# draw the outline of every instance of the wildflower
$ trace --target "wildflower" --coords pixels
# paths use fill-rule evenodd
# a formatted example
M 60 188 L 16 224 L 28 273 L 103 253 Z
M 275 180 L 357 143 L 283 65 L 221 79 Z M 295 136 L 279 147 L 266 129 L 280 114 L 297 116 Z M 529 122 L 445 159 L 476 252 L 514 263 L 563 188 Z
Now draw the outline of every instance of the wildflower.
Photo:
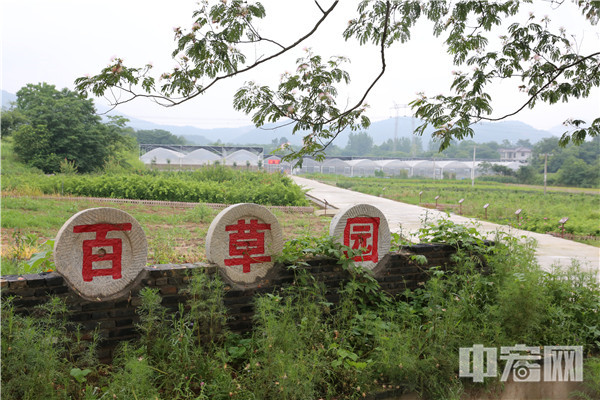
M 196 31 L 200 29 L 201 27 L 199 23 L 197 22 L 195 22 L 192 26 L 192 31 Z

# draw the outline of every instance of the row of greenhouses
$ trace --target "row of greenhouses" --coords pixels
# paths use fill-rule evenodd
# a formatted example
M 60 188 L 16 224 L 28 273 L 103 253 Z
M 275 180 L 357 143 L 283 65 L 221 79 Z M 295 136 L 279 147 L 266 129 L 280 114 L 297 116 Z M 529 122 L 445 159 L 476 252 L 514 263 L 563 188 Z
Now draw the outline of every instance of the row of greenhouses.
M 301 165 L 284 161 L 280 157 L 272 156 L 263 157 L 262 152 L 252 151 L 241 149 L 233 151 L 213 151 L 207 148 L 199 148 L 186 154 L 172 149 L 162 148 L 154 148 L 140 157 L 143 162 L 151 166 L 187 169 L 208 165 L 219 164 L 229 166 L 262 168 L 270 172 L 282 172 L 296 174 L 316 173 L 341 175 L 353 177 L 381 175 L 391 176 L 424 177 L 435 179 L 463 179 L 470 178 L 474 168 L 476 177 L 488 173 L 490 165 L 500 165 L 515 171 L 523 164 L 519 162 L 497 161 L 471 161 L 415 159 L 408 160 L 396 159 L 375 160 L 371 159 L 352 159 L 330 158 L 320 161 L 305 157 Z
M 471 177 L 473 168 L 475 169 L 475 177 L 488 173 L 490 165 L 501 165 L 515 171 L 523 164 L 518 162 L 500 162 L 441 160 L 412 160 L 390 159 L 377 160 L 367 159 L 357 159 L 345 160 L 337 158 L 331 158 L 320 162 L 310 159 L 305 159 L 301 168 L 294 168 L 293 173 L 298 174 L 311 173 L 334 174 L 355 177 L 381 175 L 391 176 L 422 177 L 436 179 L 465 179 Z
M 262 152 L 258 153 L 244 149 L 229 152 L 223 151 L 216 152 L 212 151 L 208 148 L 199 148 L 186 154 L 172 149 L 159 147 L 151 150 L 142 155 L 140 158 L 145 164 L 158 167 L 189 167 L 219 164 L 233 166 L 251 166 L 255 167 L 259 166 L 262 159 Z

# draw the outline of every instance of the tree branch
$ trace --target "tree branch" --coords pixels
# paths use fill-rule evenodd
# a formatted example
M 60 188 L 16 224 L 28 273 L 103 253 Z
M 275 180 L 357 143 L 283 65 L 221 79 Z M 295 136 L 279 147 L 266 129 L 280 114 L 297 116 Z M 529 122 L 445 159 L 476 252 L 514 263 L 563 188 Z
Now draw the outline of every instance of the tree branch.
M 561 75 L 568 69 L 573 67 L 587 60 L 596 56 L 600 55 L 600 52 L 596 52 L 574 62 L 570 64 L 562 66 L 557 69 L 557 73 L 544 85 L 535 92 L 520 108 L 513 112 L 505 115 L 501 117 L 494 118 L 484 117 L 479 115 L 477 116 L 469 115 L 470 117 L 477 118 L 480 120 L 493 121 L 499 121 L 515 115 L 522 111 L 526 107 L 533 101 L 537 98 L 537 96 L 545 90 Z
M 120 86 L 115 87 L 133 95 L 129 99 L 118 102 L 114 105 L 124 104 L 138 98 L 147 98 L 154 99 L 160 105 L 166 107 L 170 107 L 178 105 L 188 101 L 202 94 L 221 80 L 235 76 L 249 71 L 269 61 L 278 57 L 292 49 L 314 34 L 320 26 L 334 10 L 339 3 L 339 0 L 335 0 L 333 4 L 328 9 L 323 11 L 323 15 L 316 23 L 310 31 L 288 46 L 284 47 L 279 51 L 263 59 L 261 59 L 246 67 L 224 75 L 214 78 L 209 84 L 198 89 L 196 93 L 183 97 L 172 98 L 164 95 L 150 94 L 144 94 L 136 93 L 131 90 L 126 89 Z M 168 104 L 161 103 L 160 100 L 168 102 Z
M 325 12 L 318 2 L 319 1 L 315 0 L 315 3 L 319 9 L 324 15 L 325 13 Z
M 381 58 L 381 70 L 377 77 L 373 81 L 364 93 L 362 97 L 356 105 L 343 113 L 339 116 L 335 118 L 325 121 L 325 123 L 329 123 L 334 120 L 342 117 L 347 115 L 362 105 L 370 91 L 371 91 L 380 78 L 384 75 L 386 69 L 385 50 L 385 43 L 387 38 L 389 25 L 390 13 L 391 6 L 390 1 L 386 1 L 386 13 L 383 33 L 382 33 L 380 50 Z

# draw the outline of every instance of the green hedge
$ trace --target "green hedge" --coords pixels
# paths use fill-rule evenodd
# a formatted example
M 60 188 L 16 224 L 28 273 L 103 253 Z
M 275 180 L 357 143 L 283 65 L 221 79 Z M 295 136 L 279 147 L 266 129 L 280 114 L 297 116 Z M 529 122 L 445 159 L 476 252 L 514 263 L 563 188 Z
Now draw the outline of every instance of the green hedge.
M 58 194 L 79 196 L 172 201 L 212 203 L 225 203 L 230 204 L 248 202 L 266 205 L 291 206 L 302 206 L 308 204 L 303 191 L 284 175 L 261 172 L 236 171 L 223 167 L 216 166 L 192 172 L 146 172 L 127 174 L 83 175 L 56 175 L 52 176 L 36 175 L 3 176 L 2 183 L 3 190 L 18 190 L 26 187 L 30 190 L 36 190 L 46 194 Z

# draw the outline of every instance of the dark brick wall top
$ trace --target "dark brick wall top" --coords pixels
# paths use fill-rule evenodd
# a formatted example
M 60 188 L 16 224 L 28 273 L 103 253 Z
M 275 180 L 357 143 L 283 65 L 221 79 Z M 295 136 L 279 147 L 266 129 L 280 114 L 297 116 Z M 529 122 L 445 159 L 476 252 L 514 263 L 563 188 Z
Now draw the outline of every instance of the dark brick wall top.
M 135 310 L 140 304 L 139 291 L 145 287 L 153 287 L 158 289 L 162 297 L 162 305 L 174 311 L 188 299 L 180 290 L 186 287 L 191 269 L 203 268 L 210 274 L 217 273 L 217 268 L 211 265 L 201 263 L 197 264 L 155 265 L 146 267 L 138 285 L 132 287 L 127 295 L 115 300 L 100 302 L 88 301 L 77 295 L 67 284 L 61 275 L 55 272 L 19 276 L 13 275 L 0 277 L 0 283 L 2 300 L 12 296 L 15 312 L 29 314 L 35 306 L 45 303 L 52 295 L 64 298 L 70 311 L 69 319 L 81 325 L 84 333 L 89 333 L 97 329 L 102 339 L 99 357 L 103 360 L 110 360 L 114 348 L 118 342 L 136 338 L 138 334 L 134 325 L 139 321 Z M 440 244 L 404 246 L 398 253 L 392 253 L 386 256 L 374 272 L 383 290 L 392 295 L 398 295 L 408 288 L 414 289 L 427 280 L 428 270 L 436 266 L 448 267 L 452 266 L 451 257 L 455 251 L 451 246 Z M 224 302 L 229 314 L 228 324 L 233 331 L 241 332 L 250 331 L 253 314 L 253 295 L 270 292 L 293 281 L 293 271 L 287 269 L 283 266 L 276 266 L 277 270 L 268 284 L 261 287 L 243 289 L 226 284 Z M 348 278 L 348 274 L 335 260 L 324 258 L 309 260 L 307 268 L 317 280 L 322 281 L 329 290 L 328 299 L 334 303 L 337 299 L 336 290 L 342 281 Z M 415 255 L 424 255 L 427 259 L 427 264 L 419 265 L 410 258 Z

